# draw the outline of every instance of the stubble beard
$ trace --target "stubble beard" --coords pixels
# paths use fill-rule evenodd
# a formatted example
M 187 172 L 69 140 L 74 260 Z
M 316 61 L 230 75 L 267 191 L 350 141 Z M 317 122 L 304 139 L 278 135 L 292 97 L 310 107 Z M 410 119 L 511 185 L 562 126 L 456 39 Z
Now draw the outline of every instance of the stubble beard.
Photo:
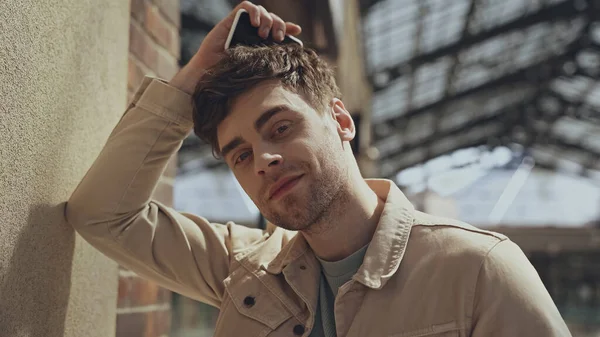
M 297 191 L 293 191 L 279 200 L 277 209 L 271 207 L 263 213 L 267 219 L 277 226 L 292 231 L 308 230 L 320 224 L 327 216 L 331 212 L 336 209 L 335 204 L 341 201 L 340 195 L 342 190 L 343 182 L 343 175 L 335 163 L 331 163 L 324 168 L 323 173 L 316 177 L 314 175 L 306 174 L 300 183 L 306 186 L 298 186 L 301 190 Z

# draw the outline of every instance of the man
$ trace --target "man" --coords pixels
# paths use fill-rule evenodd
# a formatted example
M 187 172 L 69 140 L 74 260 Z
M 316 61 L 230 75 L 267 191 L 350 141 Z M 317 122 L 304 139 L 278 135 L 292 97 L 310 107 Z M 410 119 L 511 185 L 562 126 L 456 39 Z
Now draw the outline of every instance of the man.
M 519 248 L 503 235 L 481 230 L 455 220 L 439 218 L 416 211 L 398 188 L 388 180 L 363 180 L 349 145 L 355 134 L 355 126 L 339 95 L 332 71 L 314 52 L 297 46 L 261 47 L 238 47 L 224 54 L 223 47 L 235 11 L 211 31 L 192 60 L 168 84 L 156 79 L 146 79 L 92 167 L 71 197 L 66 210 L 67 219 L 88 242 L 119 263 L 169 289 L 221 308 L 214 336 L 569 336 L 568 330 L 539 277 Z M 170 157 L 176 152 L 193 125 L 197 134 L 212 145 L 215 153 L 226 161 L 240 183 L 267 219 L 279 228 L 263 231 L 234 224 L 212 224 L 197 215 L 182 214 L 149 198 Z M 296 35 L 301 29 L 246 1 L 237 7 L 246 9 L 263 38 L 270 33 L 280 41 L 285 33 Z

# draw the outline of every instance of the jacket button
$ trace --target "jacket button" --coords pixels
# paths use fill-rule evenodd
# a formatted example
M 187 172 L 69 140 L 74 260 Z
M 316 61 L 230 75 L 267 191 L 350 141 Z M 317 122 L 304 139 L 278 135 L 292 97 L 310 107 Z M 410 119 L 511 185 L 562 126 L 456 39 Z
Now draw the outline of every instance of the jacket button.
M 299 324 L 295 326 L 294 325 L 293 331 L 295 335 L 299 335 L 300 336 L 304 334 L 305 330 L 304 326 Z
M 255 298 L 252 296 L 246 296 L 244 300 L 244 305 L 248 307 L 251 307 L 255 305 Z

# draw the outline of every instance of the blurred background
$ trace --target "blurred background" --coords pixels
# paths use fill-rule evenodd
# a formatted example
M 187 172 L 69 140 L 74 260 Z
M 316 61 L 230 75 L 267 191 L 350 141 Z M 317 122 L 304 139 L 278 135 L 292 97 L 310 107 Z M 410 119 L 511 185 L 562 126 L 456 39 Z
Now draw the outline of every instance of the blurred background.
M 302 40 L 335 67 L 344 102 L 359 128 L 352 146 L 364 176 L 392 179 L 420 211 L 461 219 L 476 226 L 504 233 L 521 247 L 535 267 L 575 337 L 600 337 L 600 0 L 254 0 L 274 13 L 303 27 Z M 15 337 L 200 337 L 211 336 L 219 310 L 171 292 L 116 264 L 89 245 L 64 220 L 64 204 L 94 160 L 146 74 L 168 80 L 190 59 L 210 29 L 239 3 L 233 0 L 4 0 L 0 2 L 0 284 L 0 335 Z M 224 164 L 212 158 L 210 149 L 191 134 L 170 163 L 153 194 L 153 198 L 178 210 L 199 214 L 214 222 L 234 221 L 252 227 L 264 227 L 266 222 Z
M 527 253 L 575 337 L 599 337 L 600 329 L 600 0 L 255 0 L 259 4 L 304 28 L 300 38 L 335 67 L 344 102 L 359 128 L 352 146 L 364 176 L 392 179 L 421 211 L 455 218 L 506 234 Z M 63 205 L 95 159 L 146 74 L 168 80 L 190 59 L 210 29 L 239 3 L 232 0 L 0 0 L 0 279 L 0 335 L 15 337 L 210 337 L 219 310 L 173 293 L 117 265 L 85 242 L 65 221 Z M 153 199 L 182 211 L 200 214 L 214 222 L 234 221 L 252 227 L 265 227 L 265 221 L 225 166 L 213 158 L 209 148 L 191 135 L 169 164 L 154 191 Z
M 575 336 L 600 336 L 600 82 L 600 1 L 582 0 L 284 0 L 270 1 L 255 1 L 286 20 L 300 23 L 304 30 L 300 38 L 335 66 L 344 101 L 360 128 L 354 148 L 365 176 L 389 178 L 396 182 L 418 208 L 426 212 L 458 218 L 477 226 L 505 233 L 526 251 Z M 179 153 L 177 174 L 174 186 L 174 204 L 179 209 L 203 215 L 214 221 L 232 220 L 251 226 L 263 224 L 259 213 L 225 166 L 212 158 L 209 148 L 190 135 Z M 209 29 L 233 8 L 237 1 L 201 0 L 181 0 L 181 65 L 191 57 Z M 174 295 L 173 336 L 198 336 L 197 330 L 209 330 L 218 311 Z M 189 319 L 197 322 L 195 328 L 178 319 L 187 310 L 197 310 Z

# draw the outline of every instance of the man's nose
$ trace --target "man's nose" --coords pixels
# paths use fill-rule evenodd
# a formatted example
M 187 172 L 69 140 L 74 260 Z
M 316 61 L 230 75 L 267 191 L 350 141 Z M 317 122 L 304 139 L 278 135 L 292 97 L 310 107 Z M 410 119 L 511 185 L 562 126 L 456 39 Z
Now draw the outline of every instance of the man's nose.
M 255 170 L 257 175 L 263 175 L 272 171 L 280 168 L 283 163 L 283 157 L 279 154 L 267 152 L 262 152 L 259 156 L 255 156 Z

